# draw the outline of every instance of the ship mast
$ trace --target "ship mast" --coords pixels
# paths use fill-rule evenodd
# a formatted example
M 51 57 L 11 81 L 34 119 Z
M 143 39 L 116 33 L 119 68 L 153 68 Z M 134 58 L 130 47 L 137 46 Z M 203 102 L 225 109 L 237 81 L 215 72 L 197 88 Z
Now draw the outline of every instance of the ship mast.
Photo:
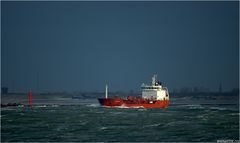
M 155 73 L 152 78 L 152 85 L 153 87 L 156 83 L 156 80 L 157 76 Z
M 108 97 L 108 87 L 106 83 L 106 87 L 105 96 L 106 100 Z

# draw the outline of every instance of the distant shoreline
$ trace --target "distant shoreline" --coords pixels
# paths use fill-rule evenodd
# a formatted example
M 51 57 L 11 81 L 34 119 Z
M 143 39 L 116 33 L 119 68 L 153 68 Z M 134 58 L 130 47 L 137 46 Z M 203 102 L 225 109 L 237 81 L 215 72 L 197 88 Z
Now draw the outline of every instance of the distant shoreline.
M 214 93 L 204 93 L 200 94 L 200 93 L 193 94 L 187 93 L 189 94 L 172 94 L 174 93 L 170 94 L 170 104 L 173 105 L 186 105 L 197 104 L 201 105 L 216 104 L 222 105 L 225 104 L 225 105 L 229 104 L 234 105 L 234 104 L 239 105 L 239 96 L 236 94 L 224 93 L 220 94 Z M 76 105 L 84 103 L 85 104 L 98 103 L 97 98 L 104 97 L 104 93 L 95 93 L 69 94 L 34 94 L 33 92 L 33 105 L 46 105 L 50 104 L 65 105 Z M 28 97 L 27 93 L 20 93 L 16 94 L 5 94 L 1 95 L 1 104 L 8 104 L 8 103 L 12 104 L 14 103 L 19 104 L 28 105 Z M 111 93 L 110 92 L 109 97 L 113 97 L 117 96 L 122 98 L 126 98 L 129 94 L 121 94 Z

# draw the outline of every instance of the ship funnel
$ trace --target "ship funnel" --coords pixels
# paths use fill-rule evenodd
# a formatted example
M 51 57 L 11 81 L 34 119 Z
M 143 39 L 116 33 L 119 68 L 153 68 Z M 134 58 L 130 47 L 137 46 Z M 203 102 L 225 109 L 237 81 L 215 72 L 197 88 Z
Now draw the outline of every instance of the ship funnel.
M 106 83 L 106 89 L 105 94 L 105 98 L 108 98 L 108 87 Z

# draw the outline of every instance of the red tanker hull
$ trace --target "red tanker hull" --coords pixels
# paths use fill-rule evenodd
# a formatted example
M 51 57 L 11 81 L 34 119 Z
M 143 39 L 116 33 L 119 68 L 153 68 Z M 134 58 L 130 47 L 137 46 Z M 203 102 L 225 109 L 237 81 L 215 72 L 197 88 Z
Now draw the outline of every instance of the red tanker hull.
M 110 107 L 121 106 L 132 107 L 136 107 L 153 108 L 165 108 L 169 105 L 170 101 L 168 100 L 159 100 L 153 101 L 142 99 L 129 99 L 113 98 L 99 98 L 99 103 L 103 106 Z

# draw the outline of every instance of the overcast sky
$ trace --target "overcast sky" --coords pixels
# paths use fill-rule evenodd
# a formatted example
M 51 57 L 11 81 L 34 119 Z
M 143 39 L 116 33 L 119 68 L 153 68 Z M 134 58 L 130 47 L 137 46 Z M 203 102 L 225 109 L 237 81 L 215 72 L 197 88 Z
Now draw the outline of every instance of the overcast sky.
M 224 90 L 228 90 L 238 87 L 239 71 L 239 26 L 239 11 L 238 2 L 171 2 L 1 2 L 1 55 L 1 81 L 2 86 L 6 86 L 17 91 L 26 91 L 30 88 L 36 91 L 104 91 L 105 85 L 108 82 L 110 91 L 127 91 L 132 90 L 139 91 L 141 83 L 150 83 L 151 76 L 156 73 L 161 81 L 171 90 L 186 87 L 202 86 L 213 90 L 217 90 L 221 82 Z

